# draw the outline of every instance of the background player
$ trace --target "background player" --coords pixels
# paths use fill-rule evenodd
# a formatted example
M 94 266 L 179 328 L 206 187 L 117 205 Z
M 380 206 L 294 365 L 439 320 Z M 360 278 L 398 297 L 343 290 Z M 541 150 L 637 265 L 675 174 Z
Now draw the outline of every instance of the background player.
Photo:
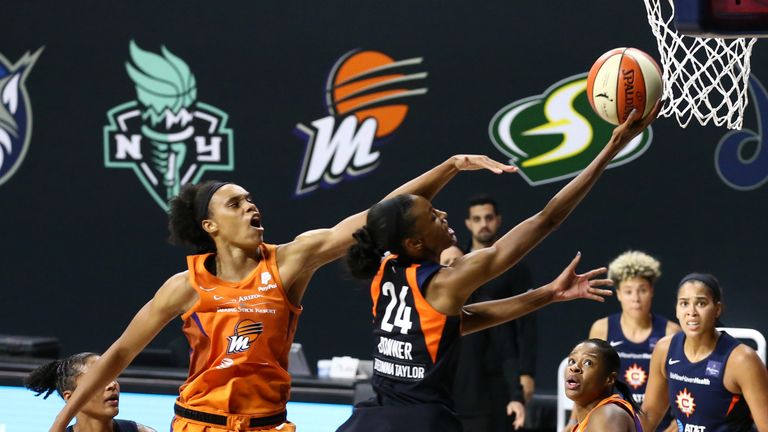
M 96 394 L 84 405 L 77 415 L 75 425 L 67 427 L 67 432 L 155 432 L 155 430 L 132 421 L 115 419 L 119 412 L 120 385 L 115 381 L 111 381 L 101 392 Z M 25 386 L 31 390 L 37 392 L 36 396 L 43 394 L 44 400 L 55 391 L 67 402 L 81 380 L 83 375 L 99 357 L 99 354 L 86 352 L 73 355 L 64 359 L 51 362 L 37 368 L 26 377 Z
M 589 338 L 605 339 L 617 352 L 621 361 L 619 378 L 628 384 L 636 403 L 642 404 L 648 377 L 651 355 L 657 342 L 663 337 L 680 331 L 680 326 L 664 317 L 651 312 L 655 284 L 661 274 L 659 261 L 646 253 L 630 250 L 620 255 L 609 264 L 608 277 L 613 281 L 616 288 L 616 297 L 621 306 L 621 312 L 595 321 L 590 329 Z M 677 430 L 676 424 L 669 424 L 672 420 L 671 416 L 667 416 L 660 426 L 672 432 Z
M 560 378 L 565 380 L 566 396 L 574 402 L 573 413 L 577 423 L 570 429 L 574 432 L 642 432 L 638 416 L 639 410 L 627 385 L 620 380 L 620 358 L 612 346 L 602 339 L 590 339 L 576 345 L 568 357 L 565 376 Z M 614 394 L 617 389 L 622 397 Z
M 587 168 L 558 192 L 541 211 L 516 226 L 489 247 L 480 249 L 457 259 L 451 267 L 444 267 L 439 264 L 440 253 L 457 241 L 444 213 L 433 208 L 429 200 L 413 195 L 399 196 L 374 205 L 369 212 L 365 226 L 355 233 L 356 244 L 349 249 L 347 261 L 353 276 L 360 278 L 373 278 L 371 285 L 374 320 L 374 372 L 372 383 L 376 397 L 355 407 L 352 416 L 338 431 L 393 431 L 398 430 L 461 431 L 461 424 L 452 414 L 451 388 L 458 337 L 503 323 L 553 302 L 583 297 L 601 301 L 610 291 L 593 288 L 611 282 L 607 280 L 591 281 L 587 280 L 606 270 L 601 268 L 578 276 L 574 271 L 580 259 L 580 253 L 554 282 L 516 297 L 465 306 L 466 300 L 477 288 L 506 271 L 565 220 L 594 184 L 605 167 L 626 144 L 653 121 L 661 105 L 657 102 L 650 116 L 641 121 L 637 112 L 631 113 L 627 122 L 616 128 L 611 139 Z
M 62 432 L 71 419 L 98 390 L 116 378 L 169 321 L 181 314 L 192 352 L 189 377 L 180 390 L 172 427 L 175 432 L 186 432 L 260 429 L 290 432 L 295 426 L 287 421 L 285 409 L 290 390 L 290 377 L 287 371 L 288 352 L 293 339 L 302 297 L 313 274 L 322 265 L 340 257 L 353 242 L 352 233 L 365 222 L 366 212 L 361 212 L 342 221 L 333 228 L 310 231 L 300 235 L 293 242 L 272 246 L 263 242 L 262 215 L 245 189 L 233 183 L 207 182 L 200 185 L 187 185 L 171 203 L 169 223 L 174 240 L 194 246 L 201 254 L 188 257 L 188 269 L 171 277 L 136 315 L 123 334 L 94 366 L 56 418 L 51 431 Z M 431 198 L 460 170 L 488 169 L 498 174 L 516 170 L 482 156 L 455 156 L 394 191 L 391 196 L 408 193 Z
M 643 419 L 644 428 L 649 431 L 655 428 L 670 405 L 680 431 L 707 432 L 735 432 L 751 430 L 753 421 L 750 417 L 750 412 L 759 431 L 768 431 L 768 372 L 754 350 L 727 334 L 716 329 L 716 323 L 722 312 L 722 292 L 717 278 L 708 274 L 692 273 L 682 279 L 678 288 L 676 314 L 683 331 L 660 340 L 655 347 L 650 367 L 650 374 L 643 406 L 646 415 Z

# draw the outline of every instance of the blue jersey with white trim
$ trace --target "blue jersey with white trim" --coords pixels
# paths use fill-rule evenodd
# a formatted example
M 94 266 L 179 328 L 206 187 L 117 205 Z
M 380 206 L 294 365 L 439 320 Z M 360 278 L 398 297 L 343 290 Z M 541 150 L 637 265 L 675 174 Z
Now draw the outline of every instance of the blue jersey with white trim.
M 713 352 L 706 358 L 694 363 L 689 361 L 684 352 L 685 334 L 681 332 L 673 336 L 665 363 L 669 394 L 669 401 L 680 431 L 685 432 L 733 432 L 750 431 L 753 423 L 749 409 L 742 395 L 733 394 L 724 387 L 723 378 L 727 362 L 732 350 L 742 343 L 725 332 L 721 332 Z

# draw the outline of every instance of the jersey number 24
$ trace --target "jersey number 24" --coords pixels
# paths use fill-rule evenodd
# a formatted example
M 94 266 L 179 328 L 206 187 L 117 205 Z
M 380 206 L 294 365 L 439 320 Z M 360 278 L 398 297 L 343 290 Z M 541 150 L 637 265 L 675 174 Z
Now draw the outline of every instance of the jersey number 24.
M 384 317 L 381 322 L 381 329 L 388 332 L 393 332 L 395 327 L 399 327 L 402 334 L 407 334 L 412 327 L 411 314 L 412 308 L 406 305 L 406 299 L 409 287 L 404 285 L 399 293 L 399 302 L 394 284 L 390 282 L 386 282 L 382 287 L 382 294 L 390 298 L 389 302 L 386 308 Z M 397 305 L 397 310 L 394 316 L 394 323 L 389 323 L 392 317 L 392 313 Z

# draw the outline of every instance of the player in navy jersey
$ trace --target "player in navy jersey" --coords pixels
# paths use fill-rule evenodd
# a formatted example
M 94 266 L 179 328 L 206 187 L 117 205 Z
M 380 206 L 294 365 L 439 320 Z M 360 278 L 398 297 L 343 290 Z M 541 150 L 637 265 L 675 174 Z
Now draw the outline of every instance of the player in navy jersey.
M 754 421 L 759 431 L 768 431 L 768 372 L 754 350 L 725 333 L 716 330 L 716 323 L 722 311 L 722 294 L 717 278 L 708 274 L 693 273 L 684 277 L 679 285 L 676 313 L 683 331 L 660 340 L 655 347 L 650 365 L 651 369 L 643 406 L 646 416 L 643 420 L 645 430 L 653 430 L 669 405 L 681 432 L 731 432 L 750 431 Z
M 662 337 L 679 332 L 681 327 L 664 317 L 651 312 L 652 301 L 654 294 L 654 286 L 661 274 L 659 261 L 647 254 L 639 251 L 628 251 L 615 258 L 609 265 L 608 275 L 616 287 L 616 296 L 621 306 L 621 312 L 595 321 L 590 330 L 589 337 L 605 340 L 616 350 L 621 360 L 620 379 L 628 384 L 636 403 L 642 404 L 648 377 L 651 355 L 656 344 Z M 668 415 L 661 423 L 660 430 L 677 431 L 677 426 L 671 423 L 672 418 Z
M 441 252 L 455 243 L 456 238 L 447 221 L 447 214 L 434 208 L 429 200 L 421 196 L 401 195 L 378 203 L 369 210 L 365 226 L 354 233 L 356 243 L 348 251 L 347 262 L 354 277 L 372 279 L 371 287 L 374 333 L 374 374 L 372 382 L 376 397 L 356 406 L 350 419 L 338 431 L 382 432 L 387 431 L 461 431 L 461 424 L 452 412 L 451 394 L 459 336 L 491 327 L 509 321 L 553 302 L 584 298 L 601 301 L 610 291 L 596 288 L 612 284 L 609 279 L 589 280 L 607 270 L 603 268 L 576 275 L 575 269 L 580 259 L 580 253 L 553 282 L 515 297 L 466 305 L 467 298 L 479 287 L 509 269 L 565 220 L 594 184 L 611 159 L 635 136 L 653 121 L 661 105 L 657 103 L 651 115 L 641 120 L 638 112 L 633 112 L 625 123 L 616 128 L 610 141 L 589 165 L 550 200 L 543 210 L 519 224 L 488 247 L 476 250 L 458 259 L 449 268 L 438 265 Z

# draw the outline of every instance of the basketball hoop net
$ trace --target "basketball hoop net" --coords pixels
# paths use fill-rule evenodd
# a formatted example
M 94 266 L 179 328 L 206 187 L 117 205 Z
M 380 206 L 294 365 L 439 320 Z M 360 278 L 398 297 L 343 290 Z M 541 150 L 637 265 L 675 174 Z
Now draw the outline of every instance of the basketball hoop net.
M 750 54 L 756 38 L 736 38 L 730 39 L 687 36 L 678 33 L 674 25 L 674 0 L 644 0 L 648 16 L 649 23 L 656 38 L 663 69 L 663 96 L 665 103 L 660 115 L 667 117 L 674 115 L 681 127 L 686 127 L 693 117 L 703 126 L 711 121 L 718 126 L 726 125 L 730 129 L 741 129 L 744 110 L 748 101 L 748 80 L 750 73 Z M 666 4 L 670 8 L 662 7 L 662 3 Z

